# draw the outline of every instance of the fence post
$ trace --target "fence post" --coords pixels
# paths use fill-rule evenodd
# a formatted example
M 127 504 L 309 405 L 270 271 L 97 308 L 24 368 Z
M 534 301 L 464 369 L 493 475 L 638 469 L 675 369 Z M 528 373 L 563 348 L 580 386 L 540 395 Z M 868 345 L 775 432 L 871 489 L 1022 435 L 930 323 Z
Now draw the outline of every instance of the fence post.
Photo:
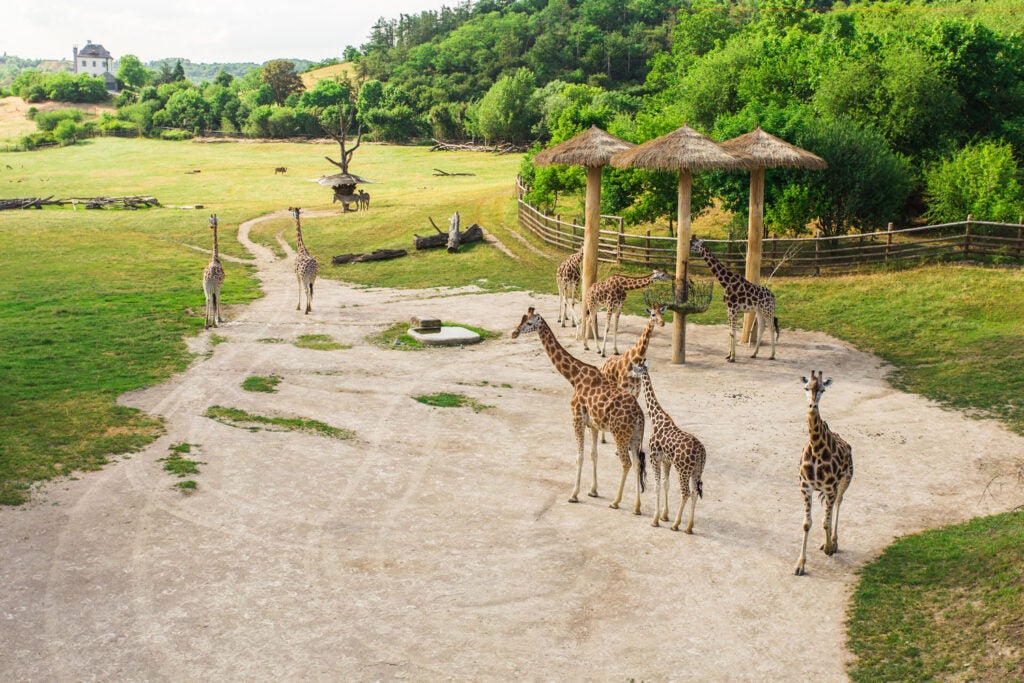
M 1021 253 L 1022 241 L 1024 241 L 1024 217 L 1019 218 L 1019 224 L 1017 236 L 1016 253 L 1016 259 L 1019 264 L 1021 261 Z
M 967 222 L 964 235 L 963 254 L 963 260 L 965 261 L 969 259 L 970 239 L 971 229 L 972 215 L 968 213 Z
M 885 256 L 885 262 L 888 263 L 889 259 L 892 242 L 893 222 L 889 222 L 887 228 L 887 234 Z
M 622 254 L 624 242 L 623 222 L 620 216 L 619 220 L 617 240 L 616 259 L 618 264 L 622 264 Z
M 816 229 L 815 236 L 815 255 L 814 264 L 815 276 L 820 275 L 820 249 L 821 231 Z
M 776 236 L 773 232 L 769 238 L 771 247 L 770 248 L 771 259 L 770 259 L 773 266 L 777 266 L 778 262 L 777 257 L 777 247 Z
M 645 256 L 645 265 L 649 266 L 650 262 L 650 241 L 651 231 L 647 229 L 646 233 L 645 248 L 644 252 Z

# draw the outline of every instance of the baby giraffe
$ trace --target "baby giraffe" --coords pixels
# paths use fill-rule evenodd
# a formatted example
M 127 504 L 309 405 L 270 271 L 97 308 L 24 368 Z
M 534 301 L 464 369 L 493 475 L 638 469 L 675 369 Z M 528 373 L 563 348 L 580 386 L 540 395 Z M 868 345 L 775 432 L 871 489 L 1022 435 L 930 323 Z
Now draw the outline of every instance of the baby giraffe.
M 834 554 L 838 548 L 839 509 L 844 494 L 852 479 L 853 473 L 852 448 L 821 419 L 819 408 L 820 399 L 826 388 L 831 385 L 832 379 L 823 380 L 821 370 L 816 376 L 812 370 L 811 378 L 802 377 L 809 405 L 808 418 L 809 440 L 803 451 L 799 473 L 802 494 L 804 499 L 805 514 L 802 549 L 795 568 L 795 575 L 804 575 L 807 541 L 811 523 L 812 494 L 817 490 L 825 506 L 824 520 L 825 542 L 821 547 L 827 556 Z M 835 518 L 833 526 L 833 507 Z
M 678 531 L 687 501 L 691 500 L 689 518 L 685 533 L 692 534 L 695 508 L 697 497 L 702 497 L 702 475 L 706 460 L 705 446 L 694 436 L 678 428 L 656 399 L 649 374 L 647 360 L 631 365 L 629 376 L 639 382 L 645 398 L 652 429 L 648 447 L 650 459 L 654 466 L 656 501 L 656 510 L 651 526 L 659 527 L 659 520 L 668 522 L 670 474 L 674 465 L 679 477 L 682 498 L 671 530 Z

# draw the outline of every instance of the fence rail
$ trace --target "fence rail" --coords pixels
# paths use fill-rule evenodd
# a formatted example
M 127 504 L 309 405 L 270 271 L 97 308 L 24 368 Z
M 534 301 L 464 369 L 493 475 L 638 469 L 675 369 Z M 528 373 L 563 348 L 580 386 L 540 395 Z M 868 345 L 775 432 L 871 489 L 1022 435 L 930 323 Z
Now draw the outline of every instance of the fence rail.
M 1021 264 L 1024 260 L 1024 225 L 971 220 L 895 230 L 891 226 L 885 231 L 830 237 L 788 238 L 769 236 L 762 242 L 762 274 L 799 275 L 848 272 L 879 267 L 903 267 L 930 262 L 955 261 Z M 598 247 L 598 261 L 674 269 L 677 241 L 675 237 L 626 234 L 620 217 L 602 216 Z M 577 223 L 546 215 L 522 199 L 524 188 L 517 177 L 518 216 L 519 224 L 546 242 L 567 251 L 574 251 L 582 245 L 585 228 Z M 744 240 L 703 240 L 723 263 L 735 270 L 743 270 L 747 244 Z M 701 259 L 691 260 L 691 272 L 709 272 Z

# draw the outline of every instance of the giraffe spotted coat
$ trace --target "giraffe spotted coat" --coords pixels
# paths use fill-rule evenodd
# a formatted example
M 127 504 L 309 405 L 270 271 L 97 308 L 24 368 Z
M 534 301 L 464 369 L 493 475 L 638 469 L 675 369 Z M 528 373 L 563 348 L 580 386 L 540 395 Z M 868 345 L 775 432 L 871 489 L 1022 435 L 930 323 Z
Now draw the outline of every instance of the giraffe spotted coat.
M 588 338 L 592 332 L 596 345 L 597 336 L 597 314 L 600 308 L 607 307 L 607 319 L 600 354 L 605 357 L 609 328 L 613 326 L 613 353 L 618 355 L 617 340 L 618 322 L 628 291 L 646 287 L 654 282 L 672 280 L 671 276 L 659 268 L 647 276 L 637 277 L 614 275 L 604 280 L 593 283 L 585 294 L 582 306 L 583 330 L 583 348 L 589 351 Z
M 304 294 L 306 299 L 305 314 L 311 312 L 311 304 L 313 296 L 314 284 L 318 274 L 318 264 L 315 258 L 310 255 L 304 243 L 301 230 L 300 216 L 301 208 L 294 207 L 289 209 L 294 218 L 296 226 L 296 233 L 297 251 L 295 259 L 295 270 L 299 287 L 299 299 L 296 310 L 302 310 L 302 300 Z

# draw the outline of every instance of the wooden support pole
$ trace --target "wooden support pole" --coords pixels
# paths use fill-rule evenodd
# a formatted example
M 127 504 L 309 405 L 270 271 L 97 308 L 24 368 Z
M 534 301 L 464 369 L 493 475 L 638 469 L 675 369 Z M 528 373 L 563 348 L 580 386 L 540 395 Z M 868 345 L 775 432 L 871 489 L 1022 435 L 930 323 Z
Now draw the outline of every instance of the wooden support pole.
M 583 258 L 581 270 L 581 292 L 584 299 L 589 288 L 596 280 L 597 271 L 600 221 L 601 167 L 587 167 L 587 178 L 585 208 L 585 229 L 583 249 Z M 586 326 L 583 333 L 587 334 Z
M 683 292 L 688 274 L 688 263 L 690 252 L 691 226 L 692 176 L 690 169 L 684 169 L 679 172 L 678 189 L 677 216 L 678 233 L 675 273 L 674 292 Z M 685 364 L 685 315 L 675 312 L 673 316 L 673 333 L 672 364 Z
M 751 170 L 749 202 L 748 235 L 748 247 L 747 251 L 745 276 L 752 284 L 759 284 L 762 254 L 765 168 L 756 168 Z M 749 343 L 751 330 L 754 319 L 754 312 L 750 311 L 744 314 L 743 329 L 741 339 L 742 343 Z

